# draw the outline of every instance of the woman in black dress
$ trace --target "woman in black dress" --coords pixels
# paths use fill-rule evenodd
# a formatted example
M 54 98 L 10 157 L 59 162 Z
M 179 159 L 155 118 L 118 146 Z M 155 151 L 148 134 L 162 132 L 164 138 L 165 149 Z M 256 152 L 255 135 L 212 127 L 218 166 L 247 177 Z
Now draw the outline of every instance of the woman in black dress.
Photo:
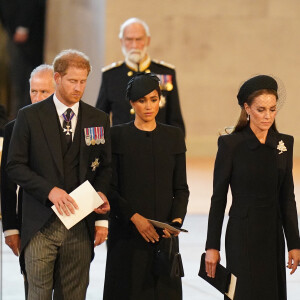
M 186 163 L 185 154 L 186 150 L 183 132 L 178 128 L 158 123 L 154 121 L 159 109 L 160 93 L 159 80 L 154 74 L 138 74 L 129 82 L 127 90 L 127 98 L 130 102 L 135 112 L 135 121 L 122 125 L 115 126 L 111 129 L 113 173 L 112 186 L 109 198 L 111 207 L 105 282 L 104 289 L 104 300 L 120 299 L 125 300 L 150 300 L 182 299 L 181 282 L 180 277 L 175 278 L 171 277 L 168 267 L 159 271 L 160 263 L 158 259 L 158 253 L 168 252 L 170 248 L 170 236 L 175 233 L 165 230 L 159 233 L 147 219 L 152 219 L 164 222 L 173 222 L 180 226 L 185 218 L 189 194 L 186 178 Z M 178 247 L 173 238 L 173 246 Z
M 206 271 L 209 277 L 214 277 L 216 264 L 220 259 L 220 239 L 228 189 L 230 184 L 232 195 L 232 205 L 230 209 L 225 241 L 227 265 L 228 269 L 238 278 L 234 300 L 282 300 L 287 299 L 286 291 L 285 250 L 284 235 L 286 239 L 288 251 L 288 268 L 292 269 L 291 274 L 295 272 L 300 260 L 300 244 L 297 214 L 294 192 L 292 169 L 293 157 L 293 137 L 278 132 L 275 125 L 275 119 L 278 102 L 278 84 L 271 76 L 259 75 L 248 80 L 242 85 L 237 96 L 241 111 L 240 118 L 232 134 L 220 136 L 218 142 L 218 151 L 215 163 L 214 176 L 214 185 L 209 216 L 206 249 Z

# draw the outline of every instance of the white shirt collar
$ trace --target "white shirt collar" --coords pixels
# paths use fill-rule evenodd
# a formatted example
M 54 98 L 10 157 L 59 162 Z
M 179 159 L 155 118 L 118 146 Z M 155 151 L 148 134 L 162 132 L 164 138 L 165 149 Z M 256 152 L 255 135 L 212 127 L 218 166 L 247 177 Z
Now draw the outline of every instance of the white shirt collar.
M 57 97 L 55 93 L 54 92 L 53 99 L 59 118 L 68 108 L 71 108 L 75 115 L 76 116 L 78 116 L 79 104 L 79 102 L 75 103 L 73 106 L 69 107 L 62 103 Z

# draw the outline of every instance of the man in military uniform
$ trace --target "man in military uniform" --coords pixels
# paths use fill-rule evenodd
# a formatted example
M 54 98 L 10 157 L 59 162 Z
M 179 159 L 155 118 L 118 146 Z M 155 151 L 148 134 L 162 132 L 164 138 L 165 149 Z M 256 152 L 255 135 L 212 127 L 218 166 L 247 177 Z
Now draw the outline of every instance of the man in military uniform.
M 102 69 L 102 82 L 97 102 L 96 107 L 108 113 L 112 112 L 112 121 L 113 125 L 125 123 L 134 120 L 134 111 L 125 97 L 127 84 L 130 79 L 138 72 L 151 72 L 156 74 L 160 79 L 160 84 L 162 91 L 162 95 L 160 103 L 160 110 L 156 118 L 160 122 L 179 127 L 185 132 L 185 128 L 181 112 L 176 80 L 176 75 L 174 67 L 161 61 L 159 62 L 151 59 L 147 52 L 148 47 L 150 43 L 150 33 L 148 25 L 142 20 L 135 18 L 130 18 L 121 25 L 119 37 L 122 45 L 122 51 L 125 57 L 125 61 L 116 62 Z

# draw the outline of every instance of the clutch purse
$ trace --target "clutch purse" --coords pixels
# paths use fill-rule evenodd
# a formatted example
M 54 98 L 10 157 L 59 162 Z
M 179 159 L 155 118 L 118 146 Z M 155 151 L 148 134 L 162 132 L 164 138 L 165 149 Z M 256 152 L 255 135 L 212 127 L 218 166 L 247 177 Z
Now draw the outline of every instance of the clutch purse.
M 203 253 L 201 257 L 200 269 L 198 275 L 218 290 L 223 294 L 225 294 L 229 299 L 233 299 L 236 285 L 237 279 L 230 271 L 219 263 L 217 264 L 216 269 L 215 278 L 208 277 L 206 272 L 205 259 L 206 253 Z
M 167 251 L 164 249 L 159 249 L 155 250 L 154 255 L 154 260 L 153 269 L 154 273 L 156 276 L 163 275 L 173 277 L 173 278 L 178 277 L 184 277 L 184 271 L 181 257 L 180 253 L 175 250 L 174 249 L 174 245 L 178 240 L 179 239 L 175 237 L 171 237 L 170 240 L 169 250 Z

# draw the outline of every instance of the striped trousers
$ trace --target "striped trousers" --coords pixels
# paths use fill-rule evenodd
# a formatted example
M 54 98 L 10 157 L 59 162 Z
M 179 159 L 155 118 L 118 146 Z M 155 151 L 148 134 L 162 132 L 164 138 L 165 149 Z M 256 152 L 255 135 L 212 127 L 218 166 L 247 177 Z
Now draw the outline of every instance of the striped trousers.
M 89 282 L 89 271 L 91 259 L 91 242 L 88 234 L 88 230 L 84 220 L 75 225 L 68 231 L 56 215 L 53 215 L 43 228 L 34 236 L 26 247 L 24 252 L 25 262 L 25 266 L 28 282 L 28 299 L 33 300 L 51 300 L 52 298 L 56 300 L 84 300 Z

